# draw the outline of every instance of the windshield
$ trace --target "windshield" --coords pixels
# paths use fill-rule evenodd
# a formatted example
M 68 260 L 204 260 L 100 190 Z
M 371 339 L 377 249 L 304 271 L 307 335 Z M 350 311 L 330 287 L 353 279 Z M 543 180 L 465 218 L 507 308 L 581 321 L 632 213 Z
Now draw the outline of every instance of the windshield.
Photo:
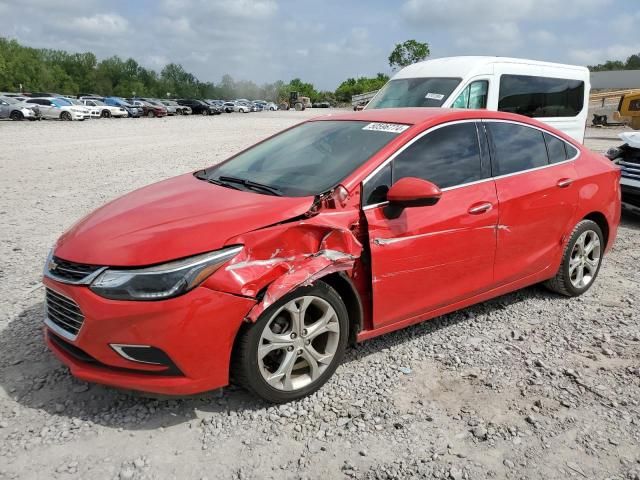
M 400 107 L 441 107 L 462 80 L 458 78 L 420 78 L 398 79 L 389 81 L 367 105 L 367 109 L 391 108 Z
M 15 104 L 19 103 L 19 101 L 11 97 L 1 97 L 2 100 L 9 104 Z
M 260 184 L 277 191 L 276 194 L 290 196 L 312 196 L 325 192 L 340 183 L 348 175 L 409 126 L 397 124 L 374 123 L 359 121 L 317 121 L 302 124 L 250 148 L 222 164 L 208 169 L 200 177 L 214 182 L 229 183 L 224 179 L 229 177 L 234 180 L 231 188 L 243 188 L 238 179 Z M 266 193 L 255 188 L 256 193 Z

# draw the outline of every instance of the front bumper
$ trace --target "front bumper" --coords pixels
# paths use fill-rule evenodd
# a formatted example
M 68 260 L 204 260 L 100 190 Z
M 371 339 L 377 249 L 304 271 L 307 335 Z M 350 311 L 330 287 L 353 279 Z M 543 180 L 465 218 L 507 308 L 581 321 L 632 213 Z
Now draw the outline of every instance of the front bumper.
M 212 290 L 201 286 L 182 296 L 167 300 L 151 302 L 117 301 L 103 298 L 93 293 L 88 287 L 64 284 L 45 277 L 43 281 L 46 287 L 74 301 L 79 307 L 85 318 L 75 340 L 64 339 L 45 325 L 45 339 L 48 346 L 61 361 L 68 366 L 74 376 L 83 380 L 121 388 L 170 395 L 188 395 L 216 389 L 228 384 L 231 352 L 235 338 L 245 316 L 255 303 L 252 299 L 232 295 Z M 137 345 L 151 346 L 163 352 L 177 368 L 170 371 L 166 367 L 129 360 L 118 354 L 111 344 Z
M 627 210 L 640 214 L 640 179 L 634 179 L 626 177 L 621 177 L 620 181 L 621 187 L 622 207 Z

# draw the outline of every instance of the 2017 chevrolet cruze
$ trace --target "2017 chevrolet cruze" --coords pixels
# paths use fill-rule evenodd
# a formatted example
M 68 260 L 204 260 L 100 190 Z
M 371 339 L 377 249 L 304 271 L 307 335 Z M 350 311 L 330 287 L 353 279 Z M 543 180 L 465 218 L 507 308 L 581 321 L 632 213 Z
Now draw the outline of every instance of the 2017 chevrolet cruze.
M 591 152 L 567 136 L 532 119 L 498 112 L 427 109 L 387 109 L 321 117 L 290 128 L 212 167 L 151 185 L 119 198 L 88 215 L 59 238 L 46 263 L 46 343 L 80 379 L 131 389 L 168 394 L 189 394 L 226 386 L 231 378 L 266 400 L 283 403 L 314 392 L 334 373 L 349 342 L 359 342 L 539 282 L 566 296 L 578 296 L 590 288 L 616 236 L 620 212 L 619 170 L 603 157 Z

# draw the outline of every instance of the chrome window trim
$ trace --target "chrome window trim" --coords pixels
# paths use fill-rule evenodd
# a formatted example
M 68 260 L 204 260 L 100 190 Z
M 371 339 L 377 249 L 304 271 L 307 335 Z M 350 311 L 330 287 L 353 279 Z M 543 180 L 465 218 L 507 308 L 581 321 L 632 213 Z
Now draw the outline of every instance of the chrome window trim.
M 406 149 L 424 136 L 431 132 L 443 127 L 462 123 L 477 122 L 487 123 L 494 122 L 509 123 L 534 129 L 553 136 L 564 142 L 569 144 L 577 150 L 577 154 L 573 157 L 562 162 L 551 163 L 538 167 L 497 176 L 492 176 L 479 180 L 449 187 L 440 190 L 444 192 L 477 184 L 489 181 L 494 181 L 500 179 L 531 172 L 575 161 L 581 155 L 580 148 L 555 134 L 554 133 L 539 127 L 525 123 L 512 120 L 502 119 L 489 119 L 479 118 L 477 119 L 468 119 L 452 121 L 434 126 L 426 130 L 415 137 L 402 147 L 387 158 L 361 182 L 363 186 L 368 181 Z M 387 201 L 361 207 L 363 211 L 387 205 Z

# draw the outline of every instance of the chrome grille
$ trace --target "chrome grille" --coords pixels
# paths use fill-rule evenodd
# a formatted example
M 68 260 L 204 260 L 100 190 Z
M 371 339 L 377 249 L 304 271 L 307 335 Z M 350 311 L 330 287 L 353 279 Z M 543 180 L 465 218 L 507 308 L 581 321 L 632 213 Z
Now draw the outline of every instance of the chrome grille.
M 48 271 L 58 279 L 73 282 L 80 281 L 103 267 L 66 261 L 54 256 L 48 264 Z
M 618 161 L 618 165 L 620 166 L 621 170 L 621 176 L 634 179 L 640 179 L 640 163 L 631 162 L 627 161 Z
M 84 316 L 78 305 L 72 300 L 48 288 L 47 287 L 46 292 L 45 310 L 46 318 L 45 323 L 56 332 L 72 340 L 76 337 L 84 321 Z

